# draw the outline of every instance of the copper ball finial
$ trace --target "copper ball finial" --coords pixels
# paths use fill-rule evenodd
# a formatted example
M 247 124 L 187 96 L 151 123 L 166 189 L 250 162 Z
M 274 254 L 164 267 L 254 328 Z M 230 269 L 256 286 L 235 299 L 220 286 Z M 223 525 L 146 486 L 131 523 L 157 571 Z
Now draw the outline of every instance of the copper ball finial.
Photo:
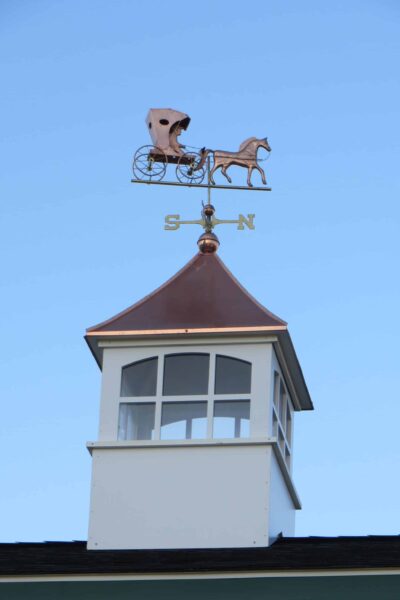
M 212 232 L 204 232 L 200 237 L 197 243 L 199 248 L 200 252 L 204 254 L 211 254 L 217 251 L 220 244 L 218 239 L 216 235 Z

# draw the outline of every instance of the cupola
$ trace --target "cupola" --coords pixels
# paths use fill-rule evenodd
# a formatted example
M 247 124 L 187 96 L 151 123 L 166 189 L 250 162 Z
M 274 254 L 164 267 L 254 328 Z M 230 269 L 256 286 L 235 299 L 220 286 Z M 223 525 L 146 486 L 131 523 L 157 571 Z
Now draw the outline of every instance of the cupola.
M 112 318 L 87 330 L 86 340 L 102 372 L 99 440 L 87 443 L 93 462 L 88 549 L 222 548 L 268 546 L 280 533 L 293 536 L 295 511 L 301 507 L 292 479 L 294 412 L 313 409 L 312 404 L 285 322 L 258 303 L 239 283 L 216 254 L 218 244 L 199 243 L 200 252 L 173 277 L 151 294 Z

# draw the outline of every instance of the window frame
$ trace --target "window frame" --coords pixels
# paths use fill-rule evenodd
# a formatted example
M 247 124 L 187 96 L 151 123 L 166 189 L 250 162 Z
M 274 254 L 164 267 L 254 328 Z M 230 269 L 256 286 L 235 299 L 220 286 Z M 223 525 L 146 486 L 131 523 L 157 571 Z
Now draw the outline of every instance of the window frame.
M 291 470 L 292 464 L 293 419 L 294 415 L 294 409 L 292 401 L 282 374 L 274 368 L 273 373 L 273 396 L 271 404 L 271 422 L 272 434 L 276 439 L 280 453 L 289 471 Z
M 180 348 L 173 352 L 171 347 L 161 350 L 145 358 L 138 357 L 137 361 L 131 361 L 127 364 L 121 365 L 120 376 L 124 367 L 149 358 L 158 358 L 156 389 L 156 395 L 150 396 L 118 396 L 117 417 L 118 422 L 120 404 L 139 403 L 155 403 L 155 414 L 154 437 L 147 442 L 173 442 L 173 439 L 162 439 L 161 430 L 162 404 L 181 402 L 185 403 L 207 401 L 207 431 L 206 438 L 201 439 L 213 440 L 226 439 L 213 437 L 214 413 L 214 403 L 219 400 L 234 401 L 241 401 L 246 400 L 250 401 L 249 438 L 226 438 L 231 440 L 250 439 L 252 432 L 252 421 L 253 393 L 223 394 L 215 392 L 216 359 L 218 355 L 249 363 L 251 367 L 251 383 L 250 390 L 253 390 L 253 382 L 254 366 L 252 362 L 233 351 L 229 354 L 229 349 L 213 349 L 209 348 L 199 351 L 188 348 L 186 352 Z M 163 394 L 165 358 L 174 354 L 209 354 L 208 394 L 180 395 L 168 396 Z M 181 443 L 196 441 L 196 439 L 178 440 Z M 128 442 L 137 440 L 124 440 Z

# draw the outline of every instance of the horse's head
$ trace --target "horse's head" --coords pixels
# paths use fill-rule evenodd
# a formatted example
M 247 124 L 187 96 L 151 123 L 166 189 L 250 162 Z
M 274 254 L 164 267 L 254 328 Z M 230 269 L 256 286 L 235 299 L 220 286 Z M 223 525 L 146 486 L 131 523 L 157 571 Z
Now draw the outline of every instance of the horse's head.
M 260 139 L 259 142 L 259 147 L 261 147 L 265 149 L 269 152 L 271 151 L 271 147 L 269 145 L 267 137 Z

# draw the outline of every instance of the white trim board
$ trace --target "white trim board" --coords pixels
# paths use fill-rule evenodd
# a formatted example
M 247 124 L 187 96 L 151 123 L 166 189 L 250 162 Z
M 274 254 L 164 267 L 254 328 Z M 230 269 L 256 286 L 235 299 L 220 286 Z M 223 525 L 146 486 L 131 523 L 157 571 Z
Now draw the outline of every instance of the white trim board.
M 186 580 L 235 579 L 270 578 L 288 578 L 299 577 L 303 578 L 312 577 L 342 577 L 365 576 L 384 576 L 395 575 L 400 576 L 400 566 L 399 568 L 361 569 L 303 570 L 294 570 L 289 572 L 276 570 L 272 571 L 244 571 L 207 573 L 161 573 L 139 574 L 135 573 L 129 574 L 105 574 L 69 575 L 46 575 L 36 576 L 26 575 L 18 577 L 16 576 L 0 576 L 0 583 L 28 583 L 50 582 L 119 581 Z

